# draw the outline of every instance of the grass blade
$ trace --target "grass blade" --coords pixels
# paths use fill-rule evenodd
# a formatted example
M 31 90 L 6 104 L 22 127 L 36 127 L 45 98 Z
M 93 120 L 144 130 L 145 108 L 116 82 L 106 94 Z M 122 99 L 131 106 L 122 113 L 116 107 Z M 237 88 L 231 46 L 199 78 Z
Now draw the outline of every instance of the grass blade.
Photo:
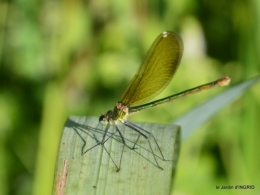
M 53 190 L 53 194 L 90 194 L 100 195 L 111 194 L 117 195 L 138 194 L 146 195 L 159 194 L 169 194 L 171 190 L 173 174 L 175 170 L 179 152 L 180 131 L 178 126 L 172 125 L 163 125 L 147 123 L 135 123 L 139 126 L 153 133 L 157 140 L 166 159 L 173 159 L 173 161 L 163 161 L 158 158 L 158 162 L 165 170 L 161 170 L 154 166 L 153 157 L 147 148 L 145 139 L 139 139 L 136 151 L 125 147 L 122 161 L 121 170 L 117 173 L 113 162 L 117 163 L 120 159 L 120 155 L 122 150 L 122 144 L 118 138 L 110 139 L 105 143 L 105 148 L 99 145 L 83 155 L 81 154 L 82 148 L 85 144 L 84 150 L 94 145 L 102 136 L 104 132 L 96 117 L 70 117 L 66 123 L 60 144 L 59 155 L 56 164 L 56 170 Z M 121 126 L 120 130 L 129 144 L 132 137 L 136 137 L 135 131 L 129 131 L 125 126 Z M 157 152 L 155 147 L 154 151 Z
M 256 83 L 260 81 L 260 77 L 259 76 L 246 81 L 245 81 L 234 86 L 220 94 L 205 102 L 197 106 L 191 110 L 174 120 L 173 124 L 180 125 L 182 129 L 182 140 L 187 138 L 194 131 L 201 125 L 205 123 L 207 121 L 216 113 L 225 106 L 231 103 L 232 102 L 241 95 L 250 87 Z

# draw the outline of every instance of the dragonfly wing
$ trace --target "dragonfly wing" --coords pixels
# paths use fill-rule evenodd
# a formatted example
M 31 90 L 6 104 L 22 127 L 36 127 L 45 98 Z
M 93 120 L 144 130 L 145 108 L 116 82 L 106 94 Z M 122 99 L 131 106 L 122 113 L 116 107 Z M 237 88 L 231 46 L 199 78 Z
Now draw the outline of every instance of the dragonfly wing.
M 176 34 L 172 32 L 166 31 L 159 35 L 151 47 L 148 53 L 140 67 L 137 73 L 131 81 L 122 96 L 120 102 L 128 106 L 138 105 L 142 103 L 146 102 L 151 99 L 157 95 L 168 85 L 177 69 L 182 56 L 183 50 L 183 43 L 181 38 Z

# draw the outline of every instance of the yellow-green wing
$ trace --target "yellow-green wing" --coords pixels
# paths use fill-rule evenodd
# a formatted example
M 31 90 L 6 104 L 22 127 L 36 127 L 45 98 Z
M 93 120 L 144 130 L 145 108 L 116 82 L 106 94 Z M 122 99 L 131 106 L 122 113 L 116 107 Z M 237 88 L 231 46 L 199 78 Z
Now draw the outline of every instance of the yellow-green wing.
M 170 82 L 178 66 L 182 56 L 183 50 L 183 46 L 182 39 L 176 34 L 172 32 L 167 31 L 160 34 L 154 42 L 149 51 L 146 57 L 140 67 L 137 73 L 131 81 L 122 96 L 120 102 L 128 106 L 138 105 L 145 102 L 159 94 Z

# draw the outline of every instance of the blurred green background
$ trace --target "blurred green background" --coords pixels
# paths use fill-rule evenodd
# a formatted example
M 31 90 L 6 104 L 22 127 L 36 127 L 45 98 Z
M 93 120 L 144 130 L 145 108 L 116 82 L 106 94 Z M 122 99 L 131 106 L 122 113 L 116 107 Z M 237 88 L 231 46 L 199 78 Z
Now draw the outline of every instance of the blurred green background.
M 202 0 L 123 1 L 115 0 L 64 0 L 46 1 L 16 0 L 10 1 L 0 0 L 0 178 L 0 195 L 51 194 L 56 156 L 61 132 L 66 119 L 70 115 L 98 116 L 114 106 L 127 84 L 134 75 L 151 44 L 160 33 L 166 30 L 176 31 L 184 39 L 184 55 L 180 66 L 172 82 L 160 96 L 169 95 L 227 75 L 232 78 L 232 84 L 256 76 L 260 69 L 260 0 L 220 0 L 216 1 Z M 177 169 L 174 188 L 174 194 L 243 194 L 260 194 L 260 146 L 259 142 L 260 132 L 260 92 L 258 83 L 245 94 L 219 113 L 193 135 L 182 143 L 181 154 Z M 170 123 L 175 118 L 191 108 L 227 88 L 209 91 L 143 112 L 133 116 L 129 120 L 164 123 Z M 255 190 L 216 190 L 216 185 L 255 185 Z

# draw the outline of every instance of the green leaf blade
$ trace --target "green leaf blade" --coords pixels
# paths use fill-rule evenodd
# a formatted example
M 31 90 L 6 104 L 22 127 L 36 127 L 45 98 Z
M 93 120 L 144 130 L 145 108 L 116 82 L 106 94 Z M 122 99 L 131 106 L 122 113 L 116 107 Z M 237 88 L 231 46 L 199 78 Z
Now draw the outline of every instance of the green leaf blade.
M 229 104 L 241 95 L 250 87 L 256 83 L 260 81 L 260 76 L 259 76 L 246 81 L 245 81 L 234 86 L 220 94 L 205 102 L 197 106 L 189 111 L 178 118 L 174 120 L 173 124 L 180 125 L 182 129 L 182 140 L 186 139 L 189 136 L 201 125 L 205 123 L 207 121 L 215 114 L 221 109 L 225 106 Z
M 117 164 L 120 160 L 123 143 L 116 139 L 109 139 L 105 144 L 105 148 L 100 145 L 92 149 L 83 155 L 81 155 L 82 147 L 85 143 L 84 151 L 95 144 L 97 139 L 102 138 L 102 129 L 96 117 L 70 117 L 65 126 L 60 145 L 60 149 L 56 168 L 55 181 L 53 189 L 53 194 L 58 194 L 58 189 L 62 186 L 60 192 L 66 194 L 147 194 L 169 194 L 172 187 L 172 175 L 175 171 L 179 152 L 179 146 L 180 132 L 179 127 L 172 125 L 165 125 L 146 123 L 135 123 L 139 126 L 152 132 L 156 138 L 166 159 L 173 159 L 173 162 L 169 161 L 163 161 L 157 158 L 158 162 L 165 170 L 160 170 L 154 165 L 155 163 L 147 145 L 147 140 L 143 139 L 139 140 L 136 151 L 125 147 L 122 159 L 121 169 L 118 173 L 113 161 Z M 119 128 L 130 146 L 130 137 L 136 137 L 135 133 L 122 125 Z M 155 144 L 151 141 L 155 154 L 158 154 Z

